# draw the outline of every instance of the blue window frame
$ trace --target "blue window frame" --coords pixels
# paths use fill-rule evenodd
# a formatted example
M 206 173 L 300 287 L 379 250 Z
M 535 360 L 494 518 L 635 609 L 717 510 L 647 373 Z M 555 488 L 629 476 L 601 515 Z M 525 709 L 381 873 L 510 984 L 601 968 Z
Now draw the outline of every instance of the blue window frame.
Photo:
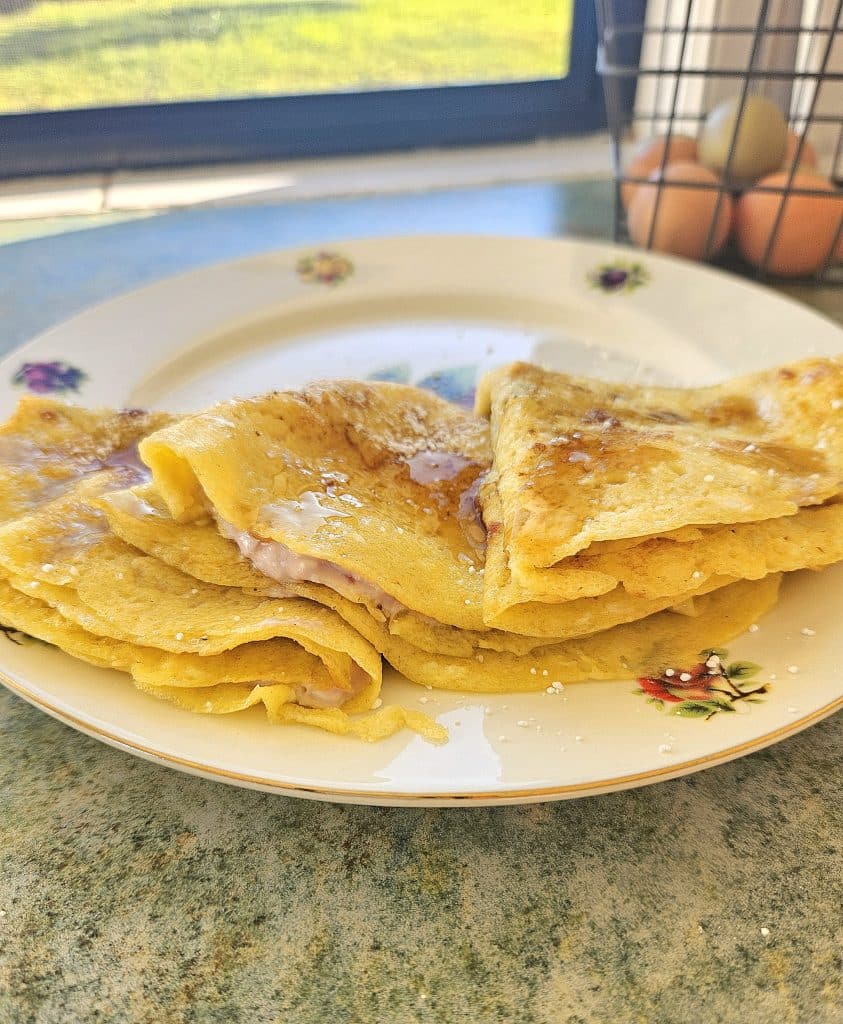
M 574 0 L 569 73 L 555 80 L 190 102 L 66 110 L 0 116 L 0 177 L 314 156 L 527 140 L 599 129 L 605 124 L 602 91 L 596 70 L 597 30 L 593 0 Z

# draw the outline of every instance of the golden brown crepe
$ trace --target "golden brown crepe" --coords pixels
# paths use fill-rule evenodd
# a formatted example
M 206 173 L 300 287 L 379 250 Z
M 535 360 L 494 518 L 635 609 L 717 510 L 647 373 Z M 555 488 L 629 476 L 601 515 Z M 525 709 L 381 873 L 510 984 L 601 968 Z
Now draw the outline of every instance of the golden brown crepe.
M 193 711 L 224 714 L 262 703 L 272 721 L 298 721 L 373 740 L 407 725 L 436 740 L 445 732 L 423 715 L 393 706 L 355 719 L 351 714 L 380 706 L 381 654 L 410 680 L 425 686 L 475 692 L 531 691 L 588 679 L 629 678 L 688 660 L 742 632 L 775 602 L 782 573 L 843 559 L 843 454 L 836 420 L 843 366 L 834 360 L 818 360 L 696 392 L 614 386 L 570 378 L 518 364 L 486 377 L 479 402 L 492 414 L 493 459 L 486 422 L 418 389 L 385 383 L 332 382 L 225 403 L 186 418 L 77 410 L 44 400 L 24 404 L 0 433 L 0 619 L 96 665 L 125 670 L 142 690 Z
M 489 534 L 486 567 L 466 563 L 459 593 L 472 592 L 471 619 L 476 625 L 475 603 L 485 575 L 484 611 L 487 629 L 455 627 L 452 596 L 454 552 L 441 545 L 426 570 L 427 602 L 423 612 L 373 601 L 354 587 L 357 580 L 376 581 L 383 590 L 386 570 L 400 559 L 400 552 L 377 540 L 384 523 L 366 513 L 359 539 L 372 539 L 369 552 L 357 550 L 355 562 L 342 564 L 346 580 L 325 579 L 328 588 L 364 605 L 377 616 L 386 607 L 389 632 L 427 652 L 463 657 L 477 650 L 502 650 L 520 655 L 552 642 L 591 634 L 673 607 L 741 578 L 759 579 L 768 573 L 826 565 L 842 556 L 838 508 L 813 517 L 807 512 L 781 531 L 769 524 L 707 528 L 718 535 L 700 541 L 701 529 L 684 526 L 639 548 L 638 538 L 594 544 L 579 556 L 597 563 L 585 568 L 563 562 L 547 570 L 535 567 L 516 578 L 509 564 L 505 520 L 496 486 L 482 488 Z M 212 505 L 198 477 L 219 488 L 233 510 L 235 486 L 248 479 L 254 496 L 241 504 L 254 506 L 288 481 L 288 471 L 273 477 L 275 463 L 246 453 L 257 421 L 277 410 L 283 426 L 259 426 L 267 438 L 280 431 L 285 435 L 283 465 L 311 466 L 302 453 L 311 443 L 331 480 L 350 449 L 347 434 L 364 430 L 361 409 L 375 408 L 371 437 L 366 435 L 368 459 L 344 485 L 346 498 L 361 505 L 371 473 L 382 483 L 387 516 L 404 506 L 413 484 L 406 471 L 393 471 L 408 458 L 395 456 L 394 432 L 405 434 L 420 416 L 414 403 L 423 402 L 430 437 L 449 438 L 448 451 L 463 462 L 470 458 L 454 424 L 475 439 L 475 426 L 469 417 L 411 389 L 389 385 L 360 386 L 342 383 L 315 386 L 303 396 L 285 394 L 223 405 L 186 423 L 161 431 L 145 442 L 144 451 L 164 485 L 171 487 L 170 507 L 190 520 L 190 540 L 181 525 L 168 521 L 154 490 L 111 496 L 107 513 L 114 529 L 129 541 L 188 572 L 205 572 L 213 562 L 221 579 L 254 582 L 254 574 L 212 535 L 206 514 Z M 310 530 L 316 537 L 305 550 L 305 568 L 316 581 L 324 564 L 336 566 L 347 547 L 346 531 L 357 531 L 358 518 L 338 513 L 337 528 L 330 513 Z M 240 537 L 241 546 L 264 568 L 276 541 L 252 531 L 246 531 L 252 547 Z M 335 607 L 324 584 L 286 582 L 293 590 Z M 341 503 L 328 484 L 325 495 L 310 498 L 338 511 Z M 399 540 L 413 550 L 416 543 L 412 516 Z M 441 494 L 439 504 L 455 520 L 454 499 Z M 641 554 L 651 558 L 653 571 L 642 565 Z M 221 462 L 220 450 L 241 469 Z M 593 581 L 576 590 L 580 576 Z
M 281 584 L 259 572 L 241 554 L 235 542 L 222 536 L 213 523 L 208 519 L 187 523 L 176 523 L 151 484 L 143 484 L 124 491 L 109 492 L 93 500 L 92 504 L 104 513 L 113 532 L 125 542 L 197 579 L 221 586 L 241 587 L 256 594 L 278 595 L 286 591 L 338 610 L 341 615 L 356 602 L 340 600 L 337 592 L 321 584 L 300 581 Z M 501 650 L 525 654 L 541 643 L 541 639 L 493 630 L 471 631 L 445 625 L 407 609 L 394 610 L 386 622 L 389 632 L 426 651 L 460 657 L 472 655 L 476 650 Z M 385 615 L 377 607 L 368 609 L 378 622 L 384 622 Z
M 781 577 L 774 573 L 757 582 L 740 581 L 697 599 L 693 616 L 666 611 L 587 637 L 542 646 L 524 656 L 494 651 L 475 651 L 474 656 L 460 657 L 425 652 L 392 634 L 360 606 L 349 601 L 344 616 L 410 681 L 436 689 L 494 693 L 542 691 L 554 682 L 565 684 L 593 680 L 634 678 L 660 667 L 689 662 L 703 648 L 723 645 L 746 630 L 776 603 Z
M 366 607 L 376 618 L 386 619 L 391 632 L 425 651 L 461 656 L 479 648 L 522 654 L 542 643 L 586 635 L 656 612 L 735 579 L 724 575 L 666 598 L 643 601 L 615 593 L 554 608 L 552 618 L 524 616 L 500 629 L 485 629 L 482 614 L 484 565 L 482 558 L 483 532 L 474 517 L 474 498 L 487 464 L 485 433 L 473 417 L 422 391 L 397 385 L 334 382 L 312 386 L 301 393 L 277 393 L 257 399 L 230 401 L 157 432 L 142 443 L 142 456 L 152 468 L 155 486 L 178 524 L 165 527 L 149 493 L 112 499 L 108 513 L 114 529 L 146 551 L 171 549 L 164 559 L 186 571 L 207 572 L 208 561 L 203 553 L 189 570 L 187 549 L 208 551 L 213 540 L 198 535 L 212 514 L 221 532 L 232 539 L 263 574 L 308 597 L 335 606 L 327 590 Z M 157 547 L 138 538 L 138 518 L 148 520 L 142 531 L 170 529 L 170 540 Z M 243 569 L 214 544 L 215 564 L 228 560 L 226 572 L 213 579 L 243 578 Z M 181 524 L 194 526 L 190 539 L 177 540 Z
M 281 599 L 203 583 L 127 545 L 111 532 L 106 517 L 91 503 L 109 490 L 143 478 L 147 471 L 137 459 L 134 442 L 165 417 L 84 411 L 43 400 L 26 403 L 0 433 L 0 495 L 7 521 L 0 529 L 0 571 L 9 585 L 40 605 L 57 610 L 71 635 L 116 641 L 124 661 L 128 648 L 146 651 L 140 665 L 149 662 L 148 648 L 159 651 L 158 664 L 173 665 L 192 654 L 204 659 L 204 683 L 213 684 L 213 670 L 228 671 L 236 656 L 219 657 L 243 647 L 253 652 L 272 640 L 279 658 L 294 648 L 301 648 L 281 672 L 286 684 L 298 665 L 303 677 L 290 687 L 289 700 L 329 711 L 352 702 L 353 710 L 378 703 L 382 664 L 376 651 L 336 613 L 319 604 L 292 596 Z M 167 678 L 134 671 L 137 683 L 160 688 Z M 219 676 L 219 684 L 245 684 L 242 674 L 235 679 Z M 320 663 L 317 673 L 310 658 L 301 659 L 305 652 Z M 175 661 L 161 661 L 160 652 L 168 652 Z M 240 657 L 240 671 L 254 661 Z M 266 680 L 255 676 L 252 688 Z M 178 678 L 166 685 L 180 686 Z
M 695 602 L 694 616 L 666 612 L 582 639 L 563 642 L 532 641 L 534 649 L 517 652 L 497 651 L 478 646 L 475 635 L 439 624 L 423 636 L 427 646 L 422 647 L 394 626 L 403 622 L 401 614 L 387 624 L 359 604 L 315 583 L 295 585 L 335 610 L 411 681 L 427 686 L 489 692 L 545 689 L 550 681 L 573 682 L 591 678 L 631 678 L 671 655 L 674 661 L 696 654 L 702 646 L 722 644 L 744 630 L 775 602 L 780 576 L 774 573 L 757 584 L 737 584 L 719 589 Z M 249 571 L 233 543 L 225 540 L 210 524 L 177 524 L 169 517 L 161 501 L 148 485 L 132 492 L 107 494 L 98 502 L 117 532 L 143 550 L 155 551 L 161 559 L 188 572 L 196 568 L 206 578 L 233 579 L 240 570 Z M 242 582 L 260 582 L 260 578 L 249 575 Z
M 173 653 L 154 647 L 141 646 L 88 632 L 65 617 L 49 605 L 29 594 L 30 587 L 24 582 L 18 590 L 5 581 L 0 581 L 0 617 L 5 624 L 57 646 L 91 664 L 131 672 L 148 685 L 170 685 L 188 688 L 208 687 L 219 681 L 237 684 L 249 684 L 259 680 L 268 685 L 279 683 L 294 687 L 305 681 L 324 687 L 332 686 L 331 677 L 322 661 L 292 641 L 278 639 L 249 643 L 209 656 L 187 653 Z
M 621 586 L 627 594 L 646 599 L 674 595 L 701 587 L 712 577 L 759 579 L 769 572 L 807 567 L 815 568 L 843 558 L 843 504 L 836 502 L 804 509 L 791 516 L 729 526 L 685 528 L 662 536 L 641 539 L 637 544 L 600 542 L 548 569 L 521 572 L 527 583 L 523 589 L 510 579 L 503 608 L 517 600 L 570 601 L 583 596 L 606 594 Z
M 142 437 L 172 421 L 172 417 L 163 413 L 151 413 L 136 409 L 115 411 L 89 410 L 43 398 L 23 397 L 11 417 L 0 428 L 0 522 L 18 517 L 65 493 L 84 478 L 106 473 L 119 486 L 126 487 L 147 477 L 149 472 L 138 459 L 137 443 Z
M 600 596 L 558 601 L 545 588 L 531 589 L 530 579 L 516 581 L 509 565 L 501 530 L 489 529 L 484 607 L 490 625 L 529 633 L 544 639 L 581 636 L 603 629 L 669 608 L 677 607 L 740 579 L 761 579 L 770 573 L 791 572 L 806 568 L 819 569 L 843 559 L 843 503 L 803 510 L 794 516 L 711 531 L 722 535 L 709 552 L 705 541 L 649 541 L 617 551 L 614 555 L 622 581 Z M 487 494 L 487 515 L 495 516 L 500 506 L 496 492 Z M 706 573 L 688 566 L 701 562 L 717 571 Z M 720 563 L 708 559 L 719 551 L 723 554 Z M 554 572 L 553 568 L 542 572 L 542 582 Z M 568 572 L 567 561 L 559 563 L 563 572 Z
M 248 643 L 280 637 L 290 638 L 322 660 L 335 683 L 330 700 L 341 703 L 381 673 L 377 654 L 346 623 L 324 606 L 296 598 L 262 598 L 237 589 L 217 587 L 196 580 L 126 545 L 109 531 L 106 517 L 86 503 L 85 493 L 102 483 L 88 478 L 60 498 L 0 528 L 0 571 L 13 586 L 57 609 L 68 620 L 97 635 L 178 654 L 214 655 Z
M 384 706 L 366 715 L 354 715 L 370 709 L 379 697 L 380 677 L 372 678 L 363 690 L 338 709 L 309 708 L 296 703 L 302 686 L 310 690 L 331 689 L 334 683 L 323 663 L 294 642 L 280 639 L 245 644 L 216 655 L 174 654 L 94 635 L 74 624 L 46 604 L 20 592 L 0 580 L 0 619 L 4 624 L 52 644 L 90 664 L 131 674 L 135 687 L 188 710 L 213 714 L 230 713 L 263 703 L 271 722 L 314 725 L 335 733 L 375 741 L 407 726 L 436 741 L 444 739 L 446 730 L 415 710 Z
M 734 578 L 757 578 L 767 572 L 819 565 L 839 559 L 839 509 L 832 507 L 819 518 L 799 509 L 821 504 L 839 493 L 843 476 L 843 446 L 838 409 L 843 405 L 843 365 L 837 360 L 811 360 L 705 389 L 638 388 L 569 377 L 519 363 L 489 374 L 481 383 L 477 408 L 490 412 L 495 464 L 481 491 L 481 503 L 489 535 L 483 613 L 488 626 L 518 630 L 541 615 L 543 635 L 556 635 L 577 602 L 602 600 L 654 609 L 653 601 L 668 606 Z
M 283 582 L 300 581 L 323 584 L 383 618 L 404 609 L 465 630 L 482 630 L 482 579 L 484 534 L 475 501 L 479 480 L 489 464 L 487 424 L 426 392 L 396 384 L 347 382 L 314 384 L 299 392 L 279 392 L 253 399 L 226 402 L 189 417 L 145 439 L 141 457 L 151 467 L 156 488 L 177 522 L 197 522 L 213 513 L 222 532 L 233 539 L 261 571 Z
M 396 611 L 385 623 L 389 633 L 426 652 L 464 658 L 478 651 L 497 650 L 520 655 L 557 640 L 590 634 L 671 606 L 676 600 L 686 601 L 692 596 L 732 582 L 733 578 L 718 578 L 676 597 L 643 601 L 617 591 L 595 599 L 585 599 L 549 609 L 530 609 L 520 624 L 521 633 L 509 633 L 502 630 L 469 631 L 446 625 L 407 610 Z M 107 493 L 93 503 L 104 512 L 113 531 L 125 541 L 189 575 L 218 585 L 244 585 L 258 593 L 275 593 L 279 585 L 251 568 L 232 541 L 227 540 L 207 521 L 184 524 L 175 523 L 150 485 L 143 485 L 128 491 Z M 357 615 L 348 616 L 351 601 L 337 599 L 336 590 L 317 584 L 302 582 L 284 585 L 292 592 L 335 609 L 356 628 L 359 622 Z M 383 615 L 375 615 L 377 621 L 383 621 Z M 534 636 L 521 635 L 529 630 Z
M 843 475 L 843 413 L 836 411 L 843 400 L 843 362 L 835 359 L 815 359 L 697 390 L 611 384 L 547 371 L 519 362 L 488 374 L 480 383 L 477 409 L 490 413 L 494 450 L 494 482 L 500 496 L 511 564 L 549 567 L 596 542 L 661 534 L 688 525 L 736 524 L 792 514 L 802 507 L 821 503 L 839 492 Z

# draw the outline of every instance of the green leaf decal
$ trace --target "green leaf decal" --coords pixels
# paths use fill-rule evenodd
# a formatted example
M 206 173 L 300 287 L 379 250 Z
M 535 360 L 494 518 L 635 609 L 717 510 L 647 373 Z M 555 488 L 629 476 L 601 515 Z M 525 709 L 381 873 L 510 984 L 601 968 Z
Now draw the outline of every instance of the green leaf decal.
M 672 713 L 676 716 L 690 718 L 707 718 L 716 713 L 723 711 L 734 711 L 730 703 L 726 702 L 722 703 L 714 700 L 706 701 L 701 700 L 699 701 L 685 701 L 676 706 Z
M 726 673 L 730 679 L 735 680 L 746 679 L 758 674 L 761 670 L 761 666 L 751 662 L 734 662 L 728 666 Z

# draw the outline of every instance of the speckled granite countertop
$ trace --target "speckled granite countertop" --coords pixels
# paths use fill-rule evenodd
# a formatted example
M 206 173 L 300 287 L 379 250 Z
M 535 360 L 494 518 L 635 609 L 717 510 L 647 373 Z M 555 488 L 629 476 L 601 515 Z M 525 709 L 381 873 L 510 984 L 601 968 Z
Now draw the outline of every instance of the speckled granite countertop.
M 523 808 L 436 810 L 341 807 L 279 798 L 190 778 L 116 752 L 53 721 L 8 693 L 0 691 L 0 1023 L 29 1024 L 100 1021 L 118 1024 L 323 1024 L 513 1022 L 520 1024 L 836 1024 L 843 1021 L 843 802 L 841 796 L 842 715 L 775 747 L 694 777 L 607 797 Z M 0 298 L 6 347 L 98 299 L 182 268 L 277 246 L 341 236 L 444 230 L 549 235 L 566 231 L 603 235 L 607 227 L 606 185 L 541 185 L 392 199 L 191 212 L 0 247 Z M 843 317 L 841 295 L 831 291 L 810 293 L 815 303 Z

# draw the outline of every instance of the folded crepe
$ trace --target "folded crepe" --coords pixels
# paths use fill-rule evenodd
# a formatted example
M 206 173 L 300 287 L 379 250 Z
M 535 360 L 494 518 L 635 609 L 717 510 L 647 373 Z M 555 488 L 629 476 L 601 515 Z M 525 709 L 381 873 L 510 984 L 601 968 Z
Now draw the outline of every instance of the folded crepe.
M 156 433 L 143 443 L 142 454 L 152 467 L 156 488 L 112 495 L 107 516 L 118 535 L 192 574 L 216 566 L 214 581 L 239 579 L 242 585 L 265 587 L 270 576 L 300 594 L 342 610 L 332 593 L 364 606 L 376 617 L 385 618 L 390 634 L 432 654 L 463 657 L 477 651 L 496 650 L 521 655 L 549 643 L 589 635 L 674 607 L 693 612 L 693 599 L 743 578 L 758 579 L 769 573 L 821 566 L 843 557 L 840 507 L 786 526 L 788 530 L 723 527 L 717 544 L 692 542 L 701 530 L 675 528 L 661 555 L 651 557 L 653 573 L 634 559 L 657 545 L 629 554 L 640 538 L 603 543 L 606 559 L 614 558 L 617 574 L 562 563 L 547 570 L 529 566 L 525 579 L 510 571 L 507 525 L 496 481 L 508 468 L 497 452 L 490 483 L 483 483 L 489 460 L 477 420 L 432 396 L 400 385 L 338 382 L 246 401 L 228 402 Z M 441 469 L 459 467 L 454 488 L 440 478 L 429 482 L 442 530 L 431 536 L 411 467 L 436 460 Z M 480 488 L 489 532 L 485 567 L 460 530 L 466 496 Z M 250 559 L 256 574 L 214 535 L 209 513 Z M 811 489 L 820 456 L 802 452 L 812 469 L 804 485 Z M 600 577 L 601 585 L 572 584 L 565 594 L 565 580 Z M 692 394 L 711 419 L 714 398 Z M 675 405 L 693 406 L 689 393 L 671 392 Z M 527 380 L 538 380 L 544 372 L 527 366 Z M 659 394 L 660 423 L 670 417 Z M 322 473 L 322 492 L 314 492 L 317 473 Z M 482 601 L 486 628 L 482 628 L 477 607 Z M 521 424 L 529 434 L 545 427 Z M 813 366 L 814 380 L 829 383 Z M 606 386 L 588 382 L 598 393 Z
M 481 489 L 480 500 L 488 533 L 483 615 L 488 626 L 519 630 L 531 624 L 544 635 L 556 635 L 575 606 L 596 601 L 651 611 L 679 604 L 736 578 L 759 578 L 768 572 L 820 566 L 840 559 L 841 507 L 831 503 L 819 514 L 816 507 L 835 500 L 843 479 L 843 439 L 839 410 L 843 405 L 843 363 L 835 359 L 815 359 L 703 389 L 640 388 L 571 377 L 516 363 L 485 376 L 478 391 L 478 411 L 490 414 L 494 464 Z
M 42 398 L 28 396 L 21 399 L 13 414 L 0 428 L 0 523 L 16 518 L 62 495 L 86 478 L 106 475 L 117 486 L 127 487 L 148 477 L 148 469 L 139 460 L 137 446 L 138 439 L 173 421 L 171 415 L 135 409 L 113 411 L 89 410 Z
M 498 628 L 526 631 L 541 639 L 589 635 L 598 621 L 604 629 L 670 608 L 693 612 L 696 599 L 740 579 L 759 580 L 771 573 L 823 568 L 843 558 L 843 504 L 835 503 L 801 511 L 795 515 L 755 524 L 743 524 L 714 531 L 722 534 L 709 550 L 704 539 L 699 542 L 655 539 L 614 552 L 619 580 L 612 589 L 597 596 L 563 600 L 553 593 L 552 578 L 557 566 L 516 577 L 508 560 L 501 530 L 490 528 L 500 520 L 500 503 L 494 490 L 486 496 L 486 513 L 490 518 L 484 608 L 488 621 Z M 568 567 L 569 558 L 558 565 L 562 574 L 574 571 Z M 709 573 L 694 568 L 695 564 L 710 568 Z M 722 559 L 713 560 L 720 551 Z
M 0 498 L 7 520 L 0 530 L 0 574 L 4 578 L 8 621 L 95 664 L 103 663 L 96 651 L 103 649 L 111 665 L 130 672 L 137 686 L 197 710 L 228 711 L 262 700 L 275 720 L 300 720 L 373 739 L 406 723 L 440 739 L 442 730 L 414 712 L 386 708 L 359 722 L 348 720 L 348 711 L 366 710 L 380 703 L 381 664 L 379 655 L 360 634 L 329 608 L 301 598 L 262 596 L 201 582 L 126 544 L 111 532 L 106 517 L 91 503 L 113 489 L 147 476 L 132 446 L 150 429 L 147 416 L 84 411 L 41 400 L 29 400 L 0 433 Z M 23 603 L 10 603 L 10 590 L 26 596 L 27 626 L 22 625 Z
M 758 583 L 733 583 L 697 600 L 692 616 L 668 611 L 581 639 L 553 643 L 533 640 L 531 651 L 492 650 L 465 639 L 467 632 L 439 624 L 437 632 L 426 632 L 424 648 L 394 624 L 406 621 L 400 617 L 388 623 L 359 603 L 351 601 L 331 589 L 314 584 L 296 584 L 335 610 L 411 681 L 426 686 L 473 692 L 539 691 L 553 682 L 568 683 L 592 679 L 632 678 L 669 662 L 679 663 L 696 655 L 702 647 L 722 645 L 743 631 L 775 603 L 781 576 L 773 573 Z M 106 494 L 97 502 L 116 532 L 128 542 L 187 573 L 207 581 L 260 589 L 268 582 L 247 563 L 233 542 L 226 539 L 208 522 L 177 524 L 148 483 L 127 491 Z
M 166 427 L 141 442 L 141 457 L 152 471 L 155 488 L 178 523 L 202 522 L 210 516 L 260 572 L 282 584 L 305 582 L 325 586 L 384 620 L 406 611 L 465 630 L 482 631 L 482 583 L 484 532 L 475 497 L 489 462 L 488 424 L 427 392 L 397 384 L 346 382 L 315 383 L 299 392 L 278 392 L 252 399 L 228 401 Z
M 334 684 L 323 663 L 296 643 L 278 640 L 245 644 L 217 655 L 176 654 L 96 636 L 73 624 L 45 603 L 32 599 L 0 580 L 0 617 L 5 625 L 38 638 L 94 666 L 130 673 L 137 689 L 190 711 L 209 714 L 229 714 L 262 703 L 271 722 L 315 726 L 338 735 L 347 735 L 373 742 L 385 738 L 406 726 L 433 740 L 444 740 L 446 731 L 417 710 L 388 705 L 368 714 L 356 714 L 372 707 L 380 688 L 380 678 L 372 678 L 365 688 L 339 708 L 314 708 L 298 703 L 303 681 L 312 691 L 332 688 Z
M 135 545 L 161 553 L 162 547 L 150 548 L 137 532 L 172 530 L 169 555 L 160 555 L 183 570 L 206 574 L 209 564 L 228 564 L 225 574 L 211 579 L 244 579 L 245 566 L 233 563 L 213 537 L 198 532 L 213 521 L 222 537 L 232 540 L 265 581 L 251 584 L 264 589 L 269 578 L 291 591 L 336 608 L 335 594 L 364 607 L 395 635 L 430 653 L 463 656 L 479 649 L 524 654 L 541 644 L 592 634 L 664 609 L 734 580 L 727 575 L 664 599 L 645 601 L 612 594 L 583 600 L 555 609 L 552 622 L 526 617 L 489 630 L 483 620 L 485 531 L 476 509 L 476 496 L 489 466 L 487 427 L 469 414 L 425 392 L 392 383 L 329 382 L 290 392 L 226 402 L 162 429 L 141 442 L 141 456 L 153 472 L 154 491 L 114 495 L 106 512 L 114 530 Z M 213 545 L 213 558 L 196 554 L 192 570 L 179 558 L 178 548 L 207 551 Z M 191 539 L 178 540 L 179 528 L 192 525 Z M 176 522 L 164 527 L 162 512 Z
M 302 688 L 330 690 L 335 684 L 323 662 L 294 641 L 278 639 L 244 644 L 215 655 L 205 656 L 189 653 L 171 653 L 158 648 L 123 642 L 87 631 L 44 602 L 14 588 L 7 581 L 0 581 L 0 617 L 5 625 L 41 639 L 90 664 L 130 673 L 139 688 L 167 697 L 183 705 L 201 703 L 197 709 L 211 712 L 234 711 L 263 701 L 271 716 L 283 720 L 290 714 L 285 705 L 295 701 Z M 370 705 L 369 694 L 362 693 L 353 699 L 362 709 Z M 369 679 L 368 688 L 375 686 L 375 679 Z
M 381 655 L 416 684 L 474 692 L 530 691 L 582 680 L 636 677 L 682 663 L 742 632 L 775 602 L 782 573 L 843 559 L 840 439 L 827 411 L 842 405 L 837 361 L 817 360 L 709 390 L 628 389 L 563 377 L 519 365 L 486 377 L 479 402 L 490 424 L 427 393 L 391 383 L 334 382 L 222 404 L 184 419 L 70 410 L 54 402 L 27 405 L 0 435 L 0 618 L 93 663 L 127 670 L 140 688 L 193 710 L 223 713 L 262 703 L 273 721 L 303 721 L 374 740 L 406 724 L 435 739 L 444 732 L 416 711 L 386 707 L 358 719 L 349 714 L 379 705 Z M 709 487 L 718 471 L 727 482 L 722 492 Z
M 384 630 L 379 637 L 368 631 L 369 638 L 395 668 L 414 682 L 437 689 L 493 693 L 530 692 L 553 689 L 553 682 L 565 684 L 593 680 L 620 680 L 661 673 L 665 668 L 694 662 L 703 649 L 722 646 L 744 632 L 777 602 L 781 575 L 772 574 L 757 582 L 741 581 L 719 589 L 699 599 L 693 616 L 666 611 L 589 636 L 539 647 L 525 657 L 499 651 L 479 652 L 472 657 L 458 658 L 424 652 Z M 361 633 L 368 624 L 359 622 Z
M 91 503 L 104 514 L 113 533 L 130 545 L 199 580 L 221 586 L 240 587 L 252 593 L 266 595 L 294 594 L 333 608 L 354 625 L 359 619 L 352 611 L 362 607 L 392 634 L 406 640 L 421 650 L 460 657 L 472 655 L 475 651 L 498 650 L 523 655 L 542 643 L 542 639 L 494 630 L 467 630 L 445 624 L 405 608 L 393 610 L 387 618 L 377 604 L 370 603 L 358 604 L 325 585 L 301 580 L 281 583 L 261 572 L 248 561 L 234 541 L 224 536 L 209 518 L 186 523 L 175 522 L 153 484 L 145 483 L 126 490 L 110 492 L 93 499 Z
M 687 603 L 689 598 L 734 581 L 735 577 L 718 577 L 692 592 L 646 601 L 618 592 L 591 599 L 584 599 L 546 609 L 530 609 L 516 634 L 500 630 L 471 631 L 449 626 L 405 609 L 393 613 L 385 622 L 386 631 L 424 652 L 464 658 L 480 651 L 499 651 L 521 656 L 554 641 L 588 635 L 665 609 L 680 601 Z M 128 490 L 106 493 L 93 502 L 104 513 L 113 532 L 129 544 L 198 579 L 221 586 L 240 586 L 256 593 L 277 593 L 280 585 L 258 571 L 241 554 L 236 544 L 222 535 L 208 519 L 184 524 L 175 522 L 151 484 L 144 484 Z M 286 590 L 332 608 L 357 629 L 361 620 L 353 610 L 358 605 L 333 589 L 321 584 L 298 582 L 284 584 Z M 784 559 L 775 572 L 804 567 L 800 557 L 792 564 Z M 385 617 L 376 610 L 375 620 L 382 623 Z

